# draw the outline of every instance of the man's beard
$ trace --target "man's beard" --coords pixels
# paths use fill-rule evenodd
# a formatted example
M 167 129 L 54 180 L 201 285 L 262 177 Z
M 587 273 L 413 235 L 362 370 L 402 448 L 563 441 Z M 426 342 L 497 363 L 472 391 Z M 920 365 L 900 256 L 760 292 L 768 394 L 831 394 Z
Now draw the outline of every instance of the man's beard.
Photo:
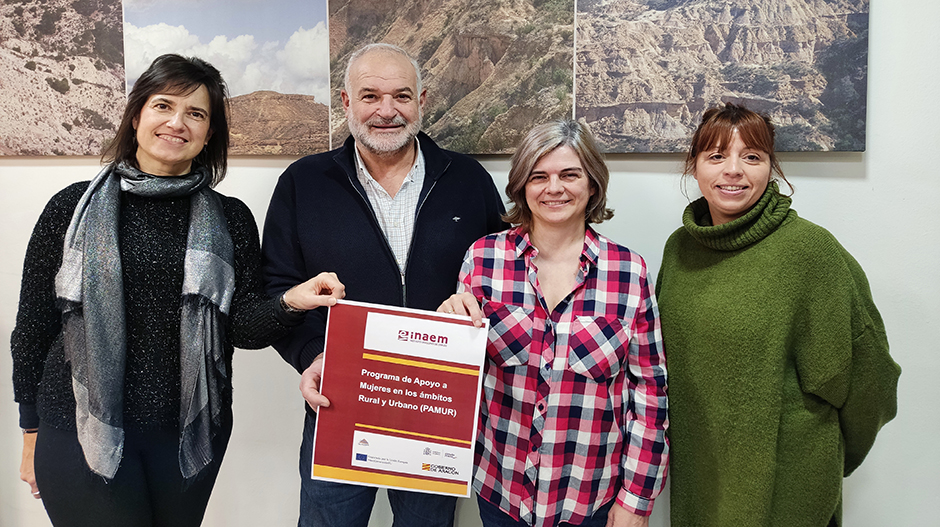
M 400 115 L 388 120 L 374 117 L 362 123 L 348 117 L 347 121 L 351 134 L 356 141 L 375 155 L 389 155 L 397 153 L 411 144 L 419 131 L 423 113 L 419 111 L 418 119 L 410 123 Z M 372 130 L 372 125 L 400 125 L 405 126 L 395 134 L 377 133 Z

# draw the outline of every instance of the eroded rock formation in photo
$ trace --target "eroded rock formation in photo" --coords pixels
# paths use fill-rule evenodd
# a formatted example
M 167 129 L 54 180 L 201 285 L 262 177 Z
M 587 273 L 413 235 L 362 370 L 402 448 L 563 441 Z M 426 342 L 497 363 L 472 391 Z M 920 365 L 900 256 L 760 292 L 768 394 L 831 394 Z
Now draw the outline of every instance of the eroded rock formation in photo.
M 99 155 L 106 143 L 112 139 L 120 121 L 125 102 L 122 17 L 121 0 L 6 0 L 0 4 L 0 155 Z
M 576 116 L 589 122 L 609 151 L 626 152 L 684 151 L 704 109 L 723 101 L 739 102 L 770 115 L 776 124 L 778 150 L 864 150 L 867 82 L 868 0 L 662 0 L 628 1 L 585 0 L 578 3 Z
M 258 91 L 249 94 L 233 97 L 230 102 L 231 155 L 272 155 L 301 156 L 329 150 L 328 110 L 327 106 L 314 100 L 314 95 L 283 94 L 271 91 Z

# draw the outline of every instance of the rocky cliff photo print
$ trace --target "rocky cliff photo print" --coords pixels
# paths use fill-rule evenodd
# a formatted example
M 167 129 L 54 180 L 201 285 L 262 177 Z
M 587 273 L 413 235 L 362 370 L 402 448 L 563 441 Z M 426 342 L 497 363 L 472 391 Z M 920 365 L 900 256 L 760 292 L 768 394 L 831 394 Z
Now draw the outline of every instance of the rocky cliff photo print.
M 297 156 L 329 150 L 328 105 L 330 89 L 328 39 L 326 25 L 326 0 L 124 0 L 125 42 L 128 88 L 157 56 L 168 53 L 196 56 L 208 61 L 220 70 L 232 94 L 230 122 L 232 142 L 231 155 L 276 155 Z
M 573 117 L 588 122 L 608 153 L 683 152 L 704 110 L 721 102 L 737 102 L 770 115 L 777 125 L 777 148 L 782 151 L 865 151 L 869 0 L 577 0 L 452 0 L 416 3 L 387 0 L 129 0 L 116 0 L 2 0 L 0 10 L 0 116 L 0 155 L 97 155 L 116 130 L 128 88 L 157 55 L 170 52 L 199 56 L 219 68 L 231 88 L 232 155 L 305 155 L 338 146 L 348 134 L 339 94 L 349 53 L 369 42 L 389 42 L 408 50 L 421 64 L 428 96 L 422 128 L 446 148 L 474 154 L 511 153 L 529 128 L 551 119 Z
M 777 149 L 784 151 L 864 151 L 865 145 L 868 33 L 868 0 L 646 0 L 629 1 L 578 0 L 576 117 L 587 121 L 609 152 L 675 152 L 684 150 L 704 110 L 722 101 L 737 102 L 770 115 L 777 125 Z
M 120 0 L 4 0 L 0 5 L 0 156 L 99 155 L 105 143 L 113 137 L 122 114 L 125 99 L 123 54 Z

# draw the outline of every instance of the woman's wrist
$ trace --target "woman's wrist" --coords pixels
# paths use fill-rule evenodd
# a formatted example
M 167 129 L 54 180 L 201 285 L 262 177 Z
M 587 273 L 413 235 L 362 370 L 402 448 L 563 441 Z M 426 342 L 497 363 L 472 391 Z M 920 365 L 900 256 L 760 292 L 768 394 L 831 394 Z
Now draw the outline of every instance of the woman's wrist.
M 280 296 L 279 301 L 280 306 L 285 312 L 293 314 L 301 314 L 306 313 L 307 310 L 295 308 L 288 303 L 286 299 L 287 291 Z

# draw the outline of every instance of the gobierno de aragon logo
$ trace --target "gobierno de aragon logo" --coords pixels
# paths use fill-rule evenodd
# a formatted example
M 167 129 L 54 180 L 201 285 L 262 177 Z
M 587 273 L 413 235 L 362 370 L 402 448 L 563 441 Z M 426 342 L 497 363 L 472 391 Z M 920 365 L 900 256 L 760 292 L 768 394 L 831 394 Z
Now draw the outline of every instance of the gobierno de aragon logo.
M 443 335 L 436 335 L 415 331 L 400 329 L 398 332 L 398 340 L 401 341 L 411 342 L 446 347 L 448 344 L 448 337 Z
M 441 473 L 452 475 L 459 475 L 458 470 L 454 467 L 429 463 L 422 463 L 422 471 Z

